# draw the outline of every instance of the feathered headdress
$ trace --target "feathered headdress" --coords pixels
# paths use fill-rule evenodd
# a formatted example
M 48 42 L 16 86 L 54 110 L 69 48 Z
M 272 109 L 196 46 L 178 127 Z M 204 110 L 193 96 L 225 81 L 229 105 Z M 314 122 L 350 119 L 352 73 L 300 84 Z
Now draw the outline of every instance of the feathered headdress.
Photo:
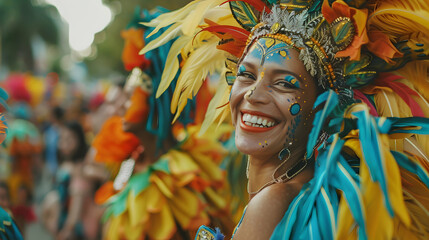
M 170 112 L 170 105 L 175 84 L 179 74 L 177 69 L 171 77 L 172 84 L 166 87 L 161 85 L 161 76 L 166 73 L 162 71 L 168 67 L 168 52 L 173 46 L 174 36 L 166 41 L 161 45 L 151 51 L 147 51 L 144 55 L 138 55 L 140 49 L 144 46 L 151 46 L 154 39 L 161 38 L 164 34 L 168 33 L 166 29 L 155 29 L 159 32 L 153 33 L 155 28 L 141 25 L 140 22 L 147 22 L 152 20 L 163 14 L 167 14 L 168 10 L 158 7 L 152 11 L 136 9 L 133 20 L 127 25 L 127 30 L 123 31 L 121 35 L 125 40 L 125 46 L 123 52 L 123 57 L 124 65 L 127 70 L 132 70 L 127 82 L 132 82 L 131 85 L 139 85 L 148 95 L 147 103 L 149 104 L 149 112 L 146 125 L 146 130 L 158 136 L 157 144 L 159 148 L 162 142 L 171 132 L 172 115 Z M 193 103 L 185 107 L 186 114 L 181 117 L 180 121 L 185 124 L 192 122 L 190 115 L 191 109 L 195 108 Z M 151 92 L 156 92 L 159 88 L 163 88 L 163 93 L 156 96 Z
M 178 10 L 161 16 L 146 24 L 155 28 L 154 33 L 164 26 L 171 26 L 165 33 L 142 49 L 142 53 L 158 47 L 168 41 L 177 37 L 167 59 L 170 64 L 165 69 L 158 95 L 170 84 L 169 79 L 178 72 L 177 59 L 181 58 L 190 68 L 183 68 L 176 86 L 171 111 L 177 115 L 198 90 L 206 75 L 212 70 L 220 71 L 226 78 L 226 82 L 221 82 L 206 114 L 206 126 L 216 119 L 222 119 L 227 115 L 230 87 L 235 79 L 237 64 L 248 46 L 259 38 L 265 36 L 280 39 L 299 50 L 301 59 L 309 72 L 326 92 L 320 95 L 314 106 L 322 106 L 315 116 L 314 124 L 307 146 L 307 157 L 313 153 L 318 137 L 323 129 L 331 136 L 319 149 L 314 178 L 303 189 L 291 204 L 285 216 L 272 235 L 272 239 L 309 239 L 313 236 L 319 236 L 324 239 L 363 238 L 392 238 L 393 233 L 402 235 L 419 234 L 421 238 L 429 238 L 429 229 L 423 223 L 429 220 L 428 207 L 429 166 L 428 162 L 429 140 L 424 134 L 428 134 L 429 98 L 428 68 L 429 64 L 429 2 L 422 0 L 310 0 L 306 1 L 288 0 L 197 0 Z M 405 145 L 413 150 L 404 153 Z M 342 192 L 341 202 L 338 199 L 338 192 Z M 427 118 L 407 118 L 415 116 Z

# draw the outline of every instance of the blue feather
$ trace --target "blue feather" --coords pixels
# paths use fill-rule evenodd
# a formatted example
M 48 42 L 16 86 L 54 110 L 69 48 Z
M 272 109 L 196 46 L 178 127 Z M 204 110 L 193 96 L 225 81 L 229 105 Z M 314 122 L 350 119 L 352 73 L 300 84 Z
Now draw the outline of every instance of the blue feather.
M 324 109 L 316 113 L 313 122 L 314 127 L 312 128 L 307 145 L 307 159 L 313 154 L 313 149 L 316 144 L 321 130 L 326 120 L 329 115 L 338 104 L 338 96 L 333 90 L 329 90 L 319 95 L 314 104 L 313 109 L 314 109 L 323 103 L 325 103 Z
M 368 166 L 372 180 L 379 183 L 384 195 L 384 202 L 389 213 L 393 218 L 394 213 L 388 193 L 387 186 L 386 177 L 384 174 L 386 171 L 384 164 L 384 157 L 382 153 L 380 148 L 381 144 L 378 139 L 378 134 L 379 134 L 376 122 L 372 116 L 370 116 L 368 111 L 359 111 L 352 114 L 357 117 L 357 123 L 359 131 L 359 137 L 361 144 L 362 149 L 366 151 L 362 151 L 365 161 Z
M 429 188 L 429 173 L 419 164 L 411 160 L 405 155 L 401 153 L 395 151 L 391 151 L 391 152 L 399 166 L 400 166 L 410 172 L 416 174 L 423 183 Z

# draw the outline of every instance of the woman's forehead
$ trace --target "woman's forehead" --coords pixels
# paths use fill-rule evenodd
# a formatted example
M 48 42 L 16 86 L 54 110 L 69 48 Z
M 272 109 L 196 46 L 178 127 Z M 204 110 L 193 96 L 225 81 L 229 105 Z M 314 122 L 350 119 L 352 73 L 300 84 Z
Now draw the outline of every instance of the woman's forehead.
M 258 61 L 257 63 L 261 66 L 267 63 L 273 63 L 285 66 L 288 60 L 291 60 L 293 57 L 290 51 L 294 51 L 292 46 L 280 40 L 267 37 L 262 37 L 253 43 L 250 48 L 246 56 L 242 61 L 249 61 L 250 59 L 254 59 L 251 61 Z

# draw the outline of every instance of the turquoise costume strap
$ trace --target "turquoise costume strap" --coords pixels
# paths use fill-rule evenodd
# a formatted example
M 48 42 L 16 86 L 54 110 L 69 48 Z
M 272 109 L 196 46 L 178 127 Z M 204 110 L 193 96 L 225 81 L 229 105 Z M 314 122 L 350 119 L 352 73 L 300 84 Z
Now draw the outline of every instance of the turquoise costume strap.
M 198 230 L 196 235 L 195 240 L 224 240 L 224 235 L 221 233 L 219 228 L 216 228 L 215 231 L 212 229 L 206 226 L 202 225 Z

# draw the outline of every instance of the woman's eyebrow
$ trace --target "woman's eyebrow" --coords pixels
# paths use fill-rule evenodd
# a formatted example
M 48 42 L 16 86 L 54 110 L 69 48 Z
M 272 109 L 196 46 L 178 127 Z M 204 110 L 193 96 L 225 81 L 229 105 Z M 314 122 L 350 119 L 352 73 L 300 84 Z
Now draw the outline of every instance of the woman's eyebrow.
M 245 66 L 246 68 L 247 70 L 247 68 L 252 70 L 257 69 L 256 64 L 253 63 L 248 61 L 243 61 L 238 65 L 238 69 L 236 70 L 239 70 L 240 66 Z
M 295 73 L 284 69 L 275 69 L 272 71 L 273 75 L 277 75 L 286 74 L 294 76 L 296 79 L 302 82 L 303 81 L 302 77 L 301 77 Z

